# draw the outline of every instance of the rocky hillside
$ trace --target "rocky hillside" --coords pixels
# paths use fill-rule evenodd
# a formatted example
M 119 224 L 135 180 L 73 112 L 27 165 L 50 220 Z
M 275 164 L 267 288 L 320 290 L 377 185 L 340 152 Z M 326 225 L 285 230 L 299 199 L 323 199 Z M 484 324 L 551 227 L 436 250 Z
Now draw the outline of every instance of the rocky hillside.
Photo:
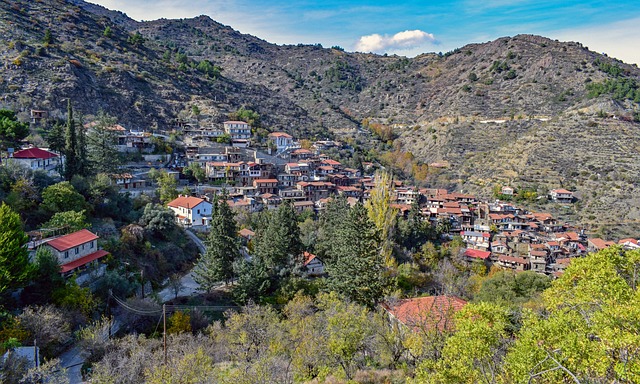
M 117 116 L 122 124 L 136 128 L 170 130 L 174 118 L 189 116 L 192 105 L 198 105 L 204 124 L 221 122 L 241 106 L 258 111 L 267 130 L 286 130 L 299 136 L 318 137 L 336 135 L 376 154 L 395 149 L 412 155 L 414 163 L 449 163 L 449 168 L 428 178 L 428 183 L 489 195 L 496 182 L 537 189 L 541 193 L 550 188 L 564 187 L 576 190 L 581 199 L 577 206 L 569 209 L 548 205 L 542 207 L 596 228 L 621 232 L 638 229 L 640 193 L 633 188 L 640 173 L 640 148 L 637 143 L 640 69 L 590 51 L 579 43 L 564 43 L 537 36 L 521 35 L 481 44 L 472 44 L 446 54 L 426 54 L 413 58 L 351 53 L 309 45 L 279 46 L 239 32 L 203 16 L 192 19 L 136 22 L 125 15 L 77 0 L 19 0 L 0 3 L 0 57 L 5 68 L 0 76 L 1 104 L 27 113 L 30 108 L 48 110 L 53 115 L 62 115 L 67 97 L 86 115 L 93 114 L 101 108 Z M 384 140 L 369 132 L 372 127 Z

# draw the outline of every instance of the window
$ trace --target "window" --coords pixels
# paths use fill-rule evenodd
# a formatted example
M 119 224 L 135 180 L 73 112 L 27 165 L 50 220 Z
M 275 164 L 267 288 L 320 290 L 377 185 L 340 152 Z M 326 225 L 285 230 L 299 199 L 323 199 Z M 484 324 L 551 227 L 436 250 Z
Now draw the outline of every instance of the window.
M 90 244 L 90 249 L 93 249 L 94 248 L 94 244 L 93 240 Z
M 69 253 L 70 252 L 66 251 L 64 256 L 66 260 L 69 256 Z
M 76 247 L 75 250 L 75 251 L 76 256 L 79 252 L 79 247 Z

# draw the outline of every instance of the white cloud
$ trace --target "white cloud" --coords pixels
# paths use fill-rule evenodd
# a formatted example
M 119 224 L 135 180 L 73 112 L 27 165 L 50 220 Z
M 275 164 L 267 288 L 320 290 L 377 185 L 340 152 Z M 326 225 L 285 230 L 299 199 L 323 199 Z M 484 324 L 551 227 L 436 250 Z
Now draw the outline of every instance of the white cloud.
M 359 39 L 355 46 L 355 51 L 381 53 L 392 50 L 405 50 L 421 46 L 427 43 L 435 43 L 436 41 L 434 35 L 420 30 L 407 30 L 394 34 L 393 36 L 374 34 L 363 36 Z

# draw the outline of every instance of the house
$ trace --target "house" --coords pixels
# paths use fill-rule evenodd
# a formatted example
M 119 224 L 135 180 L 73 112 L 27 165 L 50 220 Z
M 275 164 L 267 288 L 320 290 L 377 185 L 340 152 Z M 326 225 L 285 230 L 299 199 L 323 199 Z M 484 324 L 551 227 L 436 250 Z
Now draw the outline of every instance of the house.
M 246 140 L 251 138 L 251 128 L 248 123 L 241 121 L 224 121 L 223 125 L 225 133 L 230 136 L 232 140 Z
M 463 257 L 466 261 L 471 262 L 478 260 L 485 262 L 488 262 L 488 260 L 491 256 L 491 252 L 474 249 L 466 249 L 463 254 Z
M 453 330 L 453 323 L 454 315 L 468 303 L 464 300 L 455 296 L 432 296 L 398 300 L 397 302 L 391 303 L 385 303 L 381 305 L 388 313 L 392 319 L 394 319 L 410 329 L 417 332 L 436 331 L 449 331 Z
M 268 138 L 273 141 L 276 147 L 278 153 L 294 146 L 294 141 L 292 136 L 284 132 L 273 132 L 268 135 Z
M 29 148 L 14 152 L 10 159 L 13 162 L 24 165 L 32 170 L 41 170 L 51 174 L 55 174 L 62 164 L 62 160 L 60 156 L 47 150 L 38 148 Z
M 513 196 L 515 191 L 513 190 L 515 189 L 509 186 L 503 186 L 501 189 L 501 194 L 507 196 Z
M 633 238 L 625 238 L 627 239 L 622 239 L 618 241 L 618 244 L 622 246 L 623 248 L 627 250 L 631 250 L 640 249 L 640 244 L 638 240 Z
M 518 271 L 524 271 L 529 269 L 529 263 L 527 259 L 519 257 L 508 256 L 504 255 L 499 255 L 497 265 L 505 269 L 512 269 Z
M 305 251 L 303 254 L 304 259 L 303 264 L 306 269 L 306 276 L 318 276 L 324 274 L 324 263 L 315 255 Z
M 475 249 L 488 250 L 490 246 L 489 247 L 490 234 L 488 233 L 473 231 L 461 231 L 460 235 L 468 246 Z
M 574 197 L 572 192 L 565 189 L 554 189 L 549 192 L 549 195 L 554 202 L 563 203 L 572 203 Z
M 168 203 L 168 207 L 175 213 L 177 222 L 182 225 L 208 225 L 212 214 L 212 204 L 204 199 L 191 196 L 179 196 L 179 197 Z
M 45 242 L 41 245 L 47 247 L 58 260 L 61 265 L 61 274 L 68 276 L 76 272 L 82 271 L 97 260 L 109 254 L 108 252 L 99 249 L 97 244 L 98 236 L 86 229 L 52 239 Z
M 257 190 L 258 194 L 274 194 L 278 193 L 278 179 L 253 179 L 253 185 Z
M 587 246 L 589 251 L 594 252 L 602 250 L 611 246 L 615 245 L 615 242 L 611 241 L 606 241 L 602 239 L 598 238 L 589 238 L 587 242 Z

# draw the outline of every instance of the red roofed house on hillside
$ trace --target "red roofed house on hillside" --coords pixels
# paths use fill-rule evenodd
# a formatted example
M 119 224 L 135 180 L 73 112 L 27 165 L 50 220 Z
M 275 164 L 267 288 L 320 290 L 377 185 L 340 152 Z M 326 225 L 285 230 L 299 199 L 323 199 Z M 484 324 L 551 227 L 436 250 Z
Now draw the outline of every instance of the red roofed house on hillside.
M 443 331 L 451 331 L 453 328 L 453 318 L 456 312 L 460 311 L 468 302 L 455 296 L 431 296 L 429 297 L 424 297 L 400 300 L 394 303 L 385 303 L 381 306 L 388 312 L 390 316 L 404 325 L 415 331 L 430 331 L 434 330 Z
M 463 258 L 467 261 L 469 262 L 473 262 L 475 260 L 479 260 L 484 262 L 488 262 L 492 252 L 474 249 L 466 249 L 463 254 Z
M 555 189 L 548 192 L 552 200 L 559 203 L 572 203 L 573 199 L 573 192 L 569 191 L 565 189 Z
M 276 147 L 278 152 L 280 152 L 286 149 L 290 148 L 294 146 L 294 141 L 292 136 L 286 133 L 282 132 L 273 132 L 268 135 L 268 138 L 273 141 Z
M 208 225 L 212 214 L 212 204 L 209 202 L 203 199 L 191 196 L 179 196 L 179 197 L 168 203 L 168 207 L 175 213 L 177 222 L 182 225 L 201 225 L 205 226 Z
M 313 254 L 305 251 L 303 254 L 304 259 L 303 264 L 306 269 L 306 276 L 318 276 L 324 274 L 324 265 L 322 261 Z
M 62 162 L 61 157 L 53 152 L 38 148 L 30 148 L 17 151 L 12 155 L 11 160 L 16 163 L 24 165 L 32 170 L 42 170 L 48 173 L 57 173 L 57 170 Z
M 52 239 L 43 244 L 57 257 L 61 265 L 61 273 L 68 275 L 80 270 L 84 269 L 91 263 L 109 254 L 109 253 L 103 250 L 99 250 L 97 242 L 98 236 L 87 230 L 85 229 L 63 236 Z

